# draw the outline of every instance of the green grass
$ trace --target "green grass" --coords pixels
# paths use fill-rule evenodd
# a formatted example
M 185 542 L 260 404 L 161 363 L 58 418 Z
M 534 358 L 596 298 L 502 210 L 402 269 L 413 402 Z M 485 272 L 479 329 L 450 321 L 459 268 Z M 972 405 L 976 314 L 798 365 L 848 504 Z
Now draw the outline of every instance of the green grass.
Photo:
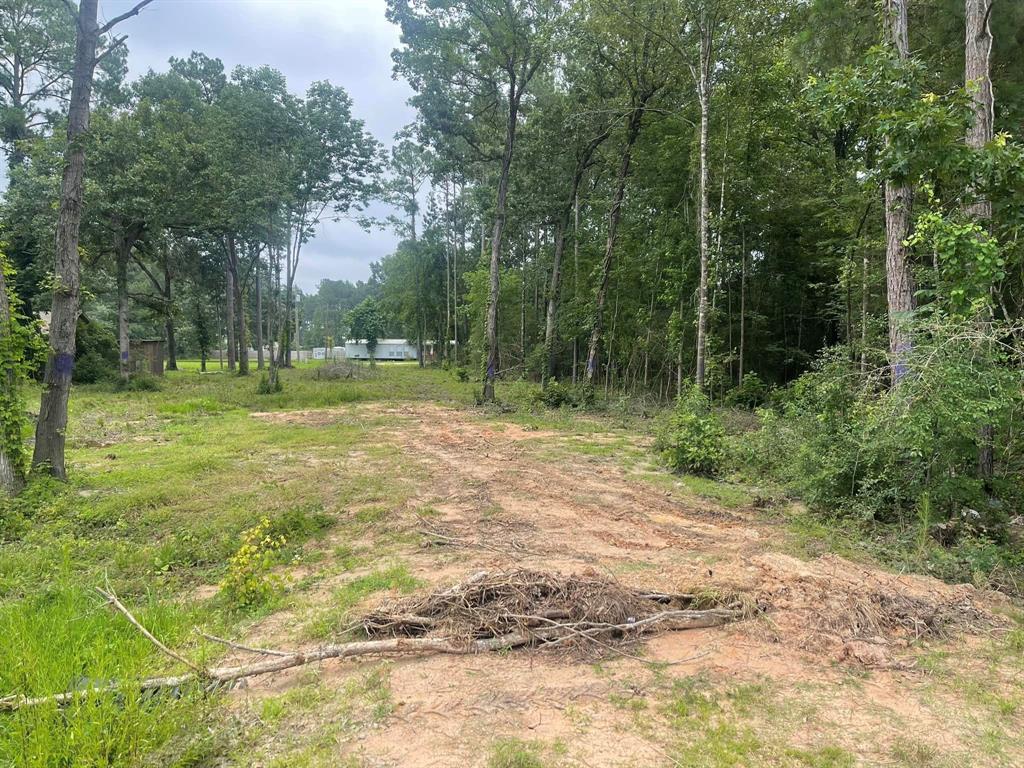
M 486 768 L 544 768 L 545 765 L 541 758 L 541 748 L 537 743 L 524 741 L 516 738 L 505 738 L 497 741 L 492 744 Z
M 322 408 L 369 400 L 434 400 L 459 406 L 473 402 L 473 388 L 444 371 L 382 366 L 373 378 L 356 381 L 317 380 L 314 366 L 283 372 L 284 392 L 270 396 L 256 394 L 256 380 L 215 373 L 199 375 L 196 366 L 185 364 L 182 371 L 168 373 L 157 391 L 119 391 L 105 385 L 76 386 L 71 401 L 68 452 L 70 483 L 35 478 L 19 499 L 0 501 L 0 695 L 45 695 L 95 683 L 125 683 L 120 695 L 90 695 L 62 711 L 48 705 L 0 715 L 0 766 L 81 766 L 138 764 L 171 754 L 197 757 L 231 749 L 198 727 L 217 709 L 217 698 L 173 691 L 158 699 L 141 699 L 130 682 L 176 668 L 121 617 L 105 607 L 92 588 L 109 582 L 149 628 L 170 645 L 200 655 L 210 650 L 195 643 L 194 626 L 231 634 L 251 616 L 219 598 L 191 599 L 194 589 L 216 587 L 243 531 L 266 516 L 287 542 L 276 561 L 285 569 L 304 552 L 304 543 L 340 526 L 348 536 L 377 535 L 393 509 L 412 494 L 417 470 L 402 466 L 395 448 L 367 439 L 390 418 L 369 413 L 345 413 L 311 423 L 285 423 L 252 418 L 250 411 Z M 400 563 L 359 578 L 338 592 L 332 609 L 338 617 L 369 595 L 384 589 L 409 590 L 419 584 Z M 320 561 L 346 571 L 359 566 L 370 557 L 363 547 L 347 547 Z M 383 696 L 369 706 L 380 718 L 390 706 Z M 388 480 L 381 468 L 392 469 L 402 476 Z M 362 458 L 351 462 L 349 453 L 358 448 Z
M 93 591 L 108 581 L 155 635 L 195 660 L 212 659 L 224 649 L 197 641 L 193 627 L 232 637 L 242 636 L 256 617 L 281 607 L 295 612 L 294 641 L 336 637 L 361 607 L 387 593 L 406 594 L 422 586 L 401 557 L 417 539 L 405 526 L 410 508 L 435 517 L 442 498 L 420 496 L 431 469 L 378 432 L 400 430 L 403 418 L 380 407 L 349 409 L 347 403 L 435 402 L 459 408 L 472 406 L 479 383 L 461 383 L 448 371 L 380 365 L 371 377 L 354 380 L 318 380 L 316 365 L 283 372 L 283 392 L 259 396 L 256 376 L 201 375 L 188 363 L 165 377 L 158 391 L 119 391 L 100 385 L 74 388 L 69 434 L 69 484 L 36 478 L 18 499 L 0 501 L 0 694 L 43 695 L 93 684 L 118 683 L 119 695 L 86 695 L 61 712 L 52 704 L 0 715 L 0 766 L 13 768 L 251 764 L 287 766 L 358 766 L 358 757 L 340 757 L 357 732 L 386 723 L 400 705 L 391 694 L 389 665 L 366 666 L 341 687 L 324 685 L 313 669 L 298 673 L 292 689 L 262 702 L 248 721 L 213 697 L 185 689 L 142 698 L 132 680 L 184 669 L 163 656 Z M 640 735 L 668 734 L 663 751 L 681 765 L 725 768 L 763 764 L 797 768 L 850 768 L 854 756 L 823 738 L 820 744 L 790 743 L 796 724 L 812 718 L 794 702 L 783 702 L 769 683 L 745 684 L 699 677 L 675 680 L 652 665 L 642 695 L 625 688 L 606 704 L 625 710 Z M 472 410 L 469 417 L 493 427 L 555 432 L 527 442 L 532 458 L 582 457 L 582 461 L 615 463 L 639 479 L 691 503 L 700 498 L 727 508 L 749 508 L 756 489 L 653 470 L 643 439 L 649 414 L 605 402 L 603 414 L 543 409 L 534 405 L 535 384 L 517 382 L 500 385 L 501 406 Z M 958 675 L 956 655 L 935 654 L 921 664 L 937 697 L 947 689 L 980 720 L 971 734 L 979 754 L 993 764 L 1009 765 L 1024 702 L 1018 692 L 998 689 L 996 670 L 1023 670 L 1024 632 L 1019 626 L 985 651 L 986 671 Z M 273 604 L 243 610 L 216 590 L 244 532 L 265 517 L 287 542 L 269 566 L 288 588 Z M 785 511 L 776 545 L 808 557 L 828 550 L 865 559 L 874 553 L 860 530 Z M 533 768 L 566 764 L 559 744 L 503 738 L 485 747 L 488 768 Z M 922 744 L 907 741 L 878 756 L 894 765 L 945 765 Z M 310 419 L 254 418 L 252 412 L 334 409 Z M 618 566 L 623 573 L 646 567 L 637 561 Z M 480 515 L 501 515 L 496 505 Z M 573 721 L 586 729 L 586 714 Z

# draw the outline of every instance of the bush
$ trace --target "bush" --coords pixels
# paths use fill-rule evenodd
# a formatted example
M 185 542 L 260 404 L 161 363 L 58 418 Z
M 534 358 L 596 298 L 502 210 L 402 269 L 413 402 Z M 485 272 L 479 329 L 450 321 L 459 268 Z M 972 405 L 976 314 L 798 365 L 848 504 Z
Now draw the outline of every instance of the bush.
M 82 316 L 79 320 L 76 331 L 76 355 L 73 379 L 74 383 L 88 384 L 113 380 L 118 372 L 119 358 L 118 343 L 112 331 Z
M 544 388 L 535 395 L 535 402 L 550 408 L 568 407 L 578 409 L 586 409 L 592 407 L 595 399 L 593 387 L 585 384 L 562 384 L 552 378 Z
M 764 381 L 755 373 L 747 373 L 743 378 L 739 385 L 730 390 L 726 395 L 726 404 L 751 409 L 763 405 L 768 394 L 768 388 Z
M 128 379 L 118 378 L 114 387 L 115 391 L 140 392 L 148 392 L 159 391 L 162 386 L 159 378 L 149 373 L 143 372 L 131 375 Z
M 849 362 L 844 349 L 825 353 L 811 370 L 788 389 L 776 410 L 762 412 L 763 425 L 751 452 L 752 470 L 767 473 L 786 483 L 814 509 L 866 519 L 913 524 L 920 514 L 921 499 L 928 498 L 933 522 L 957 521 L 957 530 L 981 535 L 997 536 L 1011 513 L 1018 513 L 1024 487 L 1020 475 L 1024 446 L 1014 426 L 1024 416 L 1023 377 L 1019 360 L 1009 360 L 1005 332 L 985 335 L 976 325 L 919 328 L 907 375 L 896 390 L 888 387 L 882 372 L 864 378 Z M 993 427 L 999 460 L 992 480 L 978 476 L 979 430 L 984 423 Z
M 276 377 L 272 384 L 269 374 L 263 373 L 260 378 L 257 387 L 257 394 L 264 395 L 276 394 L 282 392 L 283 386 L 280 377 Z M 318 377 L 319 379 L 319 370 Z
M 720 421 L 712 411 L 708 398 L 695 386 L 680 396 L 674 409 L 658 431 L 654 448 L 673 470 L 713 476 L 721 467 L 725 453 L 725 435 Z
M 455 369 L 455 373 L 456 377 L 459 382 L 464 383 L 468 382 L 470 377 L 469 372 L 467 368 L 463 366 L 460 366 Z
M 279 562 L 279 554 L 287 542 L 284 535 L 274 533 L 271 521 L 264 517 L 260 523 L 242 533 L 242 542 L 238 550 L 230 559 L 227 573 L 220 586 L 221 594 L 241 607 L 250 607 L 267 602 L 283 590 L 283 581 L 272 573 L 272 568 Z

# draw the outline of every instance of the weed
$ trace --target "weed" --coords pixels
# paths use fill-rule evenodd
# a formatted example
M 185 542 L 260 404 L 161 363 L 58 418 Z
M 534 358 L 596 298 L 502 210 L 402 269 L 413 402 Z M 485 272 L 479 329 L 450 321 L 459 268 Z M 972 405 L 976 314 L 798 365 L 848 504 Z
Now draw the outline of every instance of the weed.
M 497 740 L 491 747 L 491 754 L 487 763 L 487 768 L 545 768 L 539 754 L 540 750 L 537 744 L 514 738 Z
M 243 532 L 241 545 L 229 562 L 228 571 L 220 586 L 222 595 L 235 604 L 244 607 L 250 607 L 265 603 L 283 591 L 283 580 L 270 570 L 279 562 L 279 553 L 287 542 L 286 536 L 272 533 L 272 523 L 265 517 L 259 524 Z

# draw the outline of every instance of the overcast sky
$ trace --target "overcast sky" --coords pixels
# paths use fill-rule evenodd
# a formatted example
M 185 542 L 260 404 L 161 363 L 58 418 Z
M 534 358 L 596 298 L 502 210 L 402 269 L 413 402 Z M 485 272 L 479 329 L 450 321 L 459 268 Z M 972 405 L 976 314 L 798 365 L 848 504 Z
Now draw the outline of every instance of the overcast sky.
M 311 82 L 325 79 L 344 87 L 353 98 L 355 113 L 379 141 L 389 144 L 394 133 L 413 119 L 413 112 L 405 103 L 411 93 L 404 81 L 393 81 L 390 54 L 399 41 L 399 31 L 385 19 L 385 0 L 156 0 L 138 16 L 121 23 L 116 33 L 128 35 L 130 78 L 150 70 L 165 71 L 170 56 L 186 57 L 193 49 L 221 59 L 229 72 L 236 65 L 270 65 L 284 73 L 291 91 L 302 94 Z M 388 232 L 366 233 L 353 223 L 323 223 L 315 239 L 305 246 L 296 279 L 304 291 L 313 291 L 321 278 L 364 280 L 370 275 L 369 264 L 392 251 L 397 240 Z M 137 0 L 100 0 L 100 16 L 109 19 L 132 7 Z

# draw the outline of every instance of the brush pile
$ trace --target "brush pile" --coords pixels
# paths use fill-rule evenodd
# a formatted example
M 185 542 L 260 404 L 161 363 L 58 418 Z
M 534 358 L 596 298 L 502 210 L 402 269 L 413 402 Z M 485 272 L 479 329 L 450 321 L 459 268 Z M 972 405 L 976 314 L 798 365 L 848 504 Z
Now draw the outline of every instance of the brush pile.
M 749 611 L 738 598 L 706 595 L 657 593 L 629 588 L 603 577 L 572 576 L 528 570 L 502 572 L 481 572 L 458 584 L 424 595 L 386 602 L 363 617 L 362 627 L 369 638 L 394 638 L 443 637 L 451 641 L 471 641 L 519 635 L 531 638 L 534 645 L 597 645 L 607 648 L 609 643 L 622 643 L 650 633 L 716 626 L 745 617 Z

